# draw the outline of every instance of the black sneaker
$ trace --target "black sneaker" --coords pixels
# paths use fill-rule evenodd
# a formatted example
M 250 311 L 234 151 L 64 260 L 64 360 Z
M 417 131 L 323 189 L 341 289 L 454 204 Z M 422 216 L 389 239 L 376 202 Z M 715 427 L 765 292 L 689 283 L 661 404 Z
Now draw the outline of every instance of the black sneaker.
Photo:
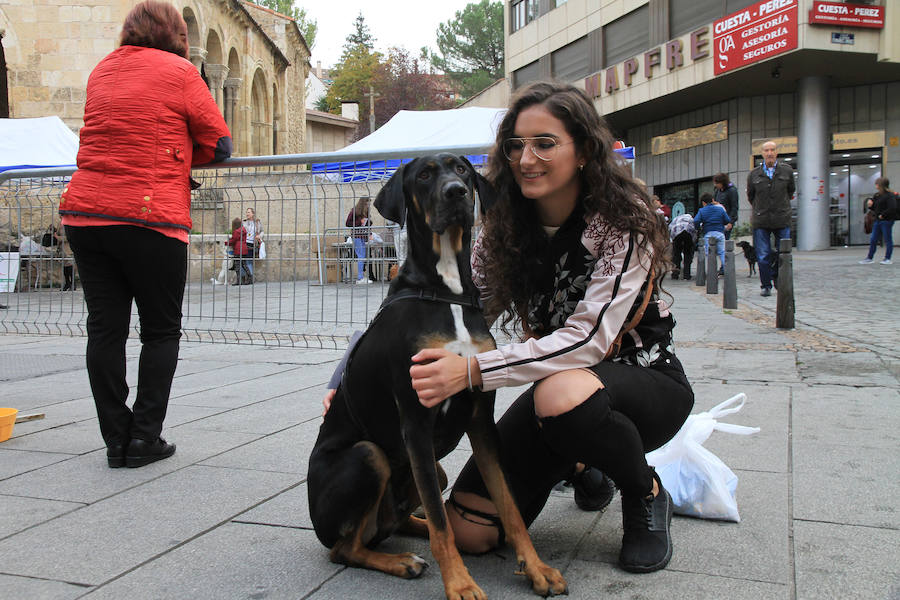
M 665 567 L 671 559 L 673 548 L 670 532 L 670 525 L 673 513 L 672 499 L 654 471 L 653 476 L 657 481 L 659 492 L 654 496 L 628 498 L 622 495 L 623 528 L 624 534 L 619 559 L 620 567 L 629 572 L 645 573 L 659 570 Z
M 163 438 L 157 438 L 157 440 L 150 442 L 137 438 L 133 438 L 129 443 L 125 459 L 125 465 L 130 468 L 140 467 L 172 456 L 175 453 L 176 445 L 167 443 Z
M 576 504 L 581 510 L 591 512 L 604 510 L 611 502 L 615 494 L 616 489 L 611 479 L 598 469 L 587 467 L 582 471 L 574 475 L 571 480 Z

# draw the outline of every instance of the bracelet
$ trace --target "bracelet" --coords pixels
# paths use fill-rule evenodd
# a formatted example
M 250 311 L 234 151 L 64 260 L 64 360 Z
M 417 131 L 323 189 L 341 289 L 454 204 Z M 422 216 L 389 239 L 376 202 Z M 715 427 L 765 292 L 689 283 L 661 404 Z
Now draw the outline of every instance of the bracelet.
M 467 372 L 468 388 L 469 392 L 475 391 L 473 389 L 471 371 L 471 358 L 466 356 L 467 366 Z

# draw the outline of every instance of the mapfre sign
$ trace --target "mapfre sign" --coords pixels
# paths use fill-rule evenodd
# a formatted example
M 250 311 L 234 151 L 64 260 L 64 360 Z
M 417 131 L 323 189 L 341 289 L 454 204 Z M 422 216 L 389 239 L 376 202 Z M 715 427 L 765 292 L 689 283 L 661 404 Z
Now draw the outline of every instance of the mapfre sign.
M 879 6 L 863 5 L 821 1 L 815 0 L 809 14 L 809 23 L 814 24 L 822 24 L 834 26 L 841 26 L 884 29 L 885 6 Z
M 716 21 L 713 26 L 714 40 L 714 74 L 718 75 L 771 57 L 798 48 L 798 0 L 765 0 Z

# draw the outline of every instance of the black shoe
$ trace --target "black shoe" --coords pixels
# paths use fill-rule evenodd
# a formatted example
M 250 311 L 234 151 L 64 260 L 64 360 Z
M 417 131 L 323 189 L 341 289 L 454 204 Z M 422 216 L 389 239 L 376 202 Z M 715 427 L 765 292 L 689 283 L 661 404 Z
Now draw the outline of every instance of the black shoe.
M 571 480 L 576 504 L 582 511 L 601 511 L 609 505 L 615 494 L 616 489 L 614 484 L 602 471 L 586 466 L 583 471 L 574 475 Z
M 675 269 L 672 273 L 671 278 L 674 280 L 678 280 L 680 276 L 680 271 L 676 270 Z
M 692 278 L 692 276 L 688 273 L 684 275 L 683 279 L 686 280 L 691 280 Z
M 766 297 L 771 296 L 772 292 L 771 293 L 771 288 L 765 287 L 761 290 L 760 296 Z
M 620 565 L 625 571 L 643 573 L 659 570 L 665 567 L 671 559 L 673 548 L 670 532 L 670 525 L 673 513 L 673 504 L 670 495 L 664 488 L 658 476 L 654 471 L 653 476 L 658 485 L 658 493 L 655 497 L 651 495 L 646 497 L 622 497 L 623 526 L 624 534 L 619 559 Z
M 120 468 L 125 466 L 126 462 L 126 451 L 128 444 L 115 443 L 107 447 L 107 459 L 109 468 Z
M 130 441 L 125 459 L 125 463 L 127 467 L 132 468 L 143 466 L 150 463 L 170 457 L 175 453 L 176 447 L 174 444 L 168 444 L 164 439 L 160 438 L 151 442 L 135 438 Z
M 725 274 L 723 269 L 719 269 L 718 273 L 716 274 L 720 277 L 724 277 Z

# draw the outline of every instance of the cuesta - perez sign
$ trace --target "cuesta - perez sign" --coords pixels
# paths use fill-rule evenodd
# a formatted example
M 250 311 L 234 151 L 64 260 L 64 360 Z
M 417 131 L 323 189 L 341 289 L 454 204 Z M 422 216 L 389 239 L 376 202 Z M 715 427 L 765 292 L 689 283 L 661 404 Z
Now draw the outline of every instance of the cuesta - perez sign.
M 884 29 L 884 6 L 878 6 L 851 4 L 815 0 L 809 14 L 809 23 L 814 24 L 823 24 L 835 26 L 842 26 Z
M 765 0 L 716 21 L 713 26 L 714 38 L 714 74 L 718 75 L 771 57 L 798 48 L 798 0 Z

